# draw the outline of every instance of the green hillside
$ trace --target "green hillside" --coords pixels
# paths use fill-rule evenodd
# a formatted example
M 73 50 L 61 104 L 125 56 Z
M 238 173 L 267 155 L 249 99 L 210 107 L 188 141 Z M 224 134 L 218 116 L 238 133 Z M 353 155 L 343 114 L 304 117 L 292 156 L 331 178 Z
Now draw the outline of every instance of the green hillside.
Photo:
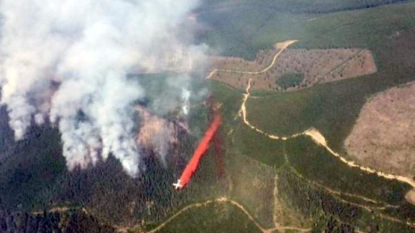
M 115 229 L 133 232 L 147 232 L 155 229 L 161 232 L 320 232 L 413 232 L 415 228 L 415 207 L 405 201 L 404 196 L 411 186 L 394 180 L 389 180 L 348 166 L 305 135 L 285 140 L 275 140 L 246 126 L 239 115 L 244 92 L 215 81 L 206 81 L 200 78 L 192 84 L 195 90 L 209 89 L 216 102 L 221 104 L 220 111 L 223 117 L 223 126 L 218 134 L 224 142 L 224 154 L 218 155 L 213 147 L 208 151 L 190 184 L 183 190 L 175 191 L 171 184 L 176 181 L 209 124 L 209 109 L 199 96 L 191 100 L 192 110 L 188 118 L 189 134 L 180 135 L 180 145 L 170 152 L 176 160 L 164 167 L 153 157 L 149 156 L 143 161 L 147 168 L 141 177 L 134 179 L 125 174 L 119 161 L 112 157 L 86 170 L 67 171 L 58 132 L 47 125 L 32 128 L 28 139 L 14 144 L 7 122 L 6 110 L 2 108 L 0 125 L 3 129 L 0 142 L 0 206 L 2 210 L 12 211 L 0 215 L 0 230 L 16 229 L 16 223 L 10 220 L 10 216 L 20 223 L 22 218 L 35 222 L 38 227 L 49 223 L 56 228 L 55 215 L 46 211 L 57 207 L 70 208 L 64 216 L 77 213 L 69 226 L 82 224 L 74 220 L 87 220 L 96 231 L 102 228 L 111 232 Z M 375 0 L 354 0 L 350 1 L 330 0 L 307 1 L 273 0 L 206 0 L 194 14 L 206 27 L 197 36 L 198 41 L 207 44 L 219 54 L 253 59 L 258 49 L 271 48 L 276 42 L 292 39 L 300 40 L 292 48 L 324 49 L 357 47 L 371 50 L 378 66 L 378 72 L 368 76 L 317 85 L 307 89 L 283 93 L 263 91 L 254 91 L 246 104 L 249 122 L 266 133 L 287 136 L 315 127 L 325 138 L 330 148 L 348 158 L 343 148 L 343 143 L 356 121 L 362 107 L 369 98 L 386 89 L 415 80 L 415 3 L 411 1 Z M 167 78 L 165 74 L 157 74 L 146 80 L 144 76 L 135 77 L 151 94 L 141 104 L 154 107 L 153 95 L 159 95 Z M 223 159 L 225 174 L 221 178 L 218 172 L 218 158 Z M 297 76 L 287 77 L 286 85 L 292 85 L 303 77 Z M 166 92 L 164 101 L 181 101 L 170 99 Z M 172 112 L 169 119 L 176 117 Z M 43 216 L 37 213 L 45 210 Z

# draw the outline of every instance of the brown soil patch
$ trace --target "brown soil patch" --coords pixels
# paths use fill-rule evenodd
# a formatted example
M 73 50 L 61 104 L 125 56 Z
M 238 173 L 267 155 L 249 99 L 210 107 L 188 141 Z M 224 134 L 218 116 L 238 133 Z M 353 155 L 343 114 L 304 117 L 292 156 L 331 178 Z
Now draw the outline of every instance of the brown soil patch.
M 405 199 L 410 203 L 413 205 L 415 205 L 415 190 L 413 190 L 415 189 L 411 190 L 405 195 Z
M 251 73 L 265 68 L 272 63 L 273 56 L 282 49 L 276 44 L 277 49 L 269 50 L 263 50 L 259 52 L 255 61 L 248 61 L 238 58 L 214 58 L 212 64 L 218 70 L 210 75 L 210 78 L 226 83 L 237 88 L 244 88 L 247 82 L 251 78 L 254 80 L 252 84 L 252 90 L 259 90 L 291 91 L 309 87 L 318 83 L 335 81 L 348 78 L 352 78 L 377 72 L 376 64 L 370 51 L 358 49 L 317 49 L 313 50 L 297 49 L 287 49 L 277 58 L 278 62 L 265 72 L 256 74 Z M 305 77 L 302 82 L 287 88 L 282 88 L 277 84 L 277 80 L 287 74 L 301 74 Z
M 355 126 L 345 142 L 345 147 L 349 155 L 357 159 L 360 163 L 388 173 L 413 177 L 415 173 L 415 123 L 413 119 L 415 118 L 415 83 L 412 83 L 404 87 L 397 87 L 390 89 L 375 97 L 363 107 L 359 118 Z
M 357 77 L 357 76 L 369 74 L 377 72 L 377 68 L 372 55 L 370 51 L 366 50 L 362 50 L 353 56 L 344 63 L 340 65 L 326 75 L 322 80 L 323 82 L 343 79 Z
M 248 61 L 238 57 L 212 57 L 210 62 L 212 66 L 217 69 L 233 70 L 244 71 L 258 71 L 266 68 L 272 61 L 278 50 L 260 50 L 257 54 L 255 61 Z

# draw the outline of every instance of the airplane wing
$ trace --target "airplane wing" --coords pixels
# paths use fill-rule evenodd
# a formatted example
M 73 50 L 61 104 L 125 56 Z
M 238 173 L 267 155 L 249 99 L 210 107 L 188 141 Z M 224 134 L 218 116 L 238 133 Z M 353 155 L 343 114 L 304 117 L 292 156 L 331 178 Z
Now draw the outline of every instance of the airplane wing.
M 176 182 L 178 183 L 173 183 L 173 186 L 176 188 L 174 189 L 179 189 L 183 188 L 183 184 L 182 186 L 181 181 L 180 179 Z

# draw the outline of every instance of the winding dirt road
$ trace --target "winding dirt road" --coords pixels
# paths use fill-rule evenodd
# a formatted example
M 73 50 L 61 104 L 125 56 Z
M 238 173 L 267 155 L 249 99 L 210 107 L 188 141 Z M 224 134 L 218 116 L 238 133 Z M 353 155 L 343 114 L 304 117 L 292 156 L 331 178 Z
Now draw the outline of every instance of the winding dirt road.
M 408 192 L 405 197 L 408 202 L 415 205 L 415 202 L 411 201 L 415 199 L 415 182 L 412 178 L 397 175 L 389 174 L 375 170 L 375 169 L 359 165 L 355 162 L 347 159 L 343 157 L 338 153 L 334 151 L 329 147 L 325 138 L 317 129 L 311 128 L 303 132 L 284 137 L 276 135 L 269 134 L 260 129 L 257 128 L 250 123 L 247 118 L 247 112 L 246 103 L 250 95 L 249 89 L 250 91 L 252 79 L 249 79 L 246 91 L 243 96 L 243 100 L 240 108 L 239 115 L 243 120 L 244 124 L 257 132 L 262 134 L 273 140 L 285 140 L 293 138 L 304 135 L 310 137 L 312 141 L 321 146 L 325 148 L 330 154 L 334 156 L 344 163 L 348 166 L 353 168 L 357 168 L 365 172 L 378 175 L 380 177 L 391 180 L 396 180 L 400 182 L 405 183 L 409 185 L 414 189 Z M 395 222 L 407 225 L 411 227 L 415 228 L 415 223 L 407 221 L 403 221 L 399 219 L 386 215 L 380 214 L 381 217 L 389 220 Z M 369 208 L 366 206 L 346 201 L 350 204 L 361 207 L 369 211 L 373 209 L 382 209 L 385 207 L 376 208 Z M 363 200 L 368 201 L 375 203 L 380 203 L 380 202 L 373 200 L 358 195 L 350 194 L 348 195 L 352 196 L 357 197 Z M 340 194 L 340 192 L 332 190 L 324 186 L 321 186 L 333 194 Z M 381 203 L 386 207 L 391 208 L 397 207 L 385 203 Z M 299 173 L 296 174 L 302 177 Z
M 273 58 L 272 62 L 265 68 L 259 71 L 242 71 L 238 70 L 220 69 L 215 69 L 212 71 L 210 73 L 206 78 L 206 79 L 210 79 L 215 73 L 220 72 L 232 73 L 245 74 L 256 75 L 261 74 L 266 72 L 274 66 L 277 60 L 277 59 L 283 51 L 291 45 L 298 41 L 296 40 L 289 40 L 287 41 L 275 44 L 274 47 L 279 50 L 275 55 Z
M 415 189 L 415 182 L 412 178 L 397 175 L 389 174 L 375 170 L 376 169 L 358 165 L 355 161 L 348 160 L 332 150 L 328 145 L 326 140 L 322 134 L 318 130 L 311 128 L 303 132 L 299 133 L 286 137 L 281 137 L 277 135 L 273 135 L 266 133 L 262 130 L 255 127 L 248 121 L 247 116 L 246 103 L 250 95 L 249 89 L 250 91 L 252 79 L 250 79 L 247 86 L 245 95 L 244 93 L 242 104 L 239 113 L 242 117 L 243 121 L 247 126 L 256 131 L 272 139 L 276 140 L 280 139 L 285 140 L 297 137 L 303 135 L 310 137 L 314 142 L 323 147 L 331 154 L 350 167 L 358 168 L 363 171 L 370 173 L 375 174 L 386 179 L 392 180 L 396 180 L 400 182 L 408 184 Z
M 375 170 L 375 169 L 363 166 L 358 165 L 355 161 L 348 160 L 332 150 L 327 144 L 326 140 L 325 139 L 321 133 L 315 129 L 310 129 L 306 131 L 303 134 L 308 136 L 316 143 L 322 146 L 334 156 L 338 158 L 341 161 L 346 164 L 350 167 L 356 167 L 365 172 L 375 174 L 386 179 L 399 181 L 403 183 L 406 183 L 415 188 L 415 181 L 411 178 L 397 175 L 389 174 Z
M 254 126 L 248 121 L 246 103 L 250 95 L 250 91 L 252 79 L 249 79 L 246 89 L 246 91 L 243 95 L 242 103 L 238 114 L 246 125 L 257 132 L 262 134 L 273 140 L 285 140 L 294 138 L 300 136 L 307 136 L 311 138 L 313 142 L 325 148 L 331 154 L 350 167 L 359 169 L 368 173 L 375 174 L 386 179 L 393 180 L 408 184 L 415 189 L 415 181 L 412 179 L 407 177 L 384 173 L 368 167 L 358 165 L 356 162 L 347 159 L 335 152 L 329 147 L 325 138 L 317 129 L 311 128 L 303 132 L 283 137 L 276 135 L 269 134 Z M 243 205 L 226 197 L 222 197 L 213 200 L 209 200 L 201 203 L 196 203 L 186 206 L 155 228 L 146 233 L 154 233 L 165 227 L 170 222 L 184 212 L 192 208 L 200 208 L 215 203 L 228 203 L 233 205 L 240 209 L 263 233 L 271 233 L 277 230 L 294 230 L 300 232 L 308 232 L 312 229 L 304 228 L 300 228 L 288 226 L 280 226 L 276 224 L 275 228 L 266 229 L 261 226 L 248 212 Z M 235 73 L 256 75 L 266 72 L 275 65 L 277 59 L 284 50 L 297 41 L 298 40 L 289 40 L 275 45 L 276 49 L 279 49 L 269 66 L 259 71 L 255 71 L 251 72 L 247 71 L 230 70 L 222 69 L 215 69 L 205 78 L 208 79 L 217 72 L 230 72 Z M 317 183 L 312 184 L 322 187 L 331 193 L 337 196 L 343 195 L 360 198 L 368 202 L 375 204 L 380 204 L 385 207 L 375 207 L 375 209 L 392 208 L 397 207 L 386 203 L 382 203 L 359 195 L 344 193 L 330 189 Z M 406 222 L 389 216 L 381 214 L 381 217 L 396 222 L 408 225 L 415 228 L 415 224 L 407 221 Z M 374 208 L 346 201 L 350 204 L 357 205 L 369 211 Z M 407 195 L 415 196 L 415 191 L 411 191 Z M 296 174 L 303 178 L 300 174 Z
M 145 233 L 154 233 L 158 231 L 164 227 L 170 222 L 174 219 L 176 218 L 184 212 L 192 208 L 199 208 L 204 207 L 210 204 L 217 203 L 227 203 L 235 206 L 241 210 L 256 226 L 258 228 L 264 233 L 271 233 L 275 231 L 276 230 L 295 230 L 299 232 L 308 232 L 312 229 L 305 228 L 301 228 L 286 226 L 278 226 L 273 228 L 267 229 L 263 228 L 249 213 L 244 206 L 237 202 L 226 197 L 223 197 L 212 200 L 209 200 L 204 202 L 191 204 L 183 208 L 168 219 L 155 228 Z
M 239 114 L 243 118 L 243 122 L 249 127 L 254 130 L 272 139 L 276 140 L 280 139 L 285 140 L 303 135 L 310 137 L 315 143 L 322 146 L 334 156 L 344 163 L 351 167 L 355 167 L 359 169 L 368 173 L 376 174 L 381 177 L 391 180 L 397 180 L 404 183 L 408 184 L 415 189 L 415 181 L 411 178 L 397 175 L 389 174 L 375 170 L 376 169 L 358 165 L 355 161 L 348 160 L 332 150 L 328 145 L 326 140 L 322 134 L 318 130 L 311 128 L 303 132 L 299 133 L 286 137 L 281 137 L 277 135 L 272 135 L 267 133 L 262 130 L 257 128 L 250 123 L 247 119 L 247 114 L 246 103 L 250 95 L 250 91 L 252 79 L 249 79 L 245 94 L 243 95 L 243 99 Z M 251 74 L 259 74 L 265 72 L 275 65 L 277 59 L 280 54 L 289 46 L 298 40 L 289 40 L 284 42 L 275 44 L 275 47 L 281 50 L 275 55 L 271 64 L 266 68 L 260 71 L 254 72 L 237 71 L 229 70 L 217 70 L 215 71 L 230 72 L 235 72 Z

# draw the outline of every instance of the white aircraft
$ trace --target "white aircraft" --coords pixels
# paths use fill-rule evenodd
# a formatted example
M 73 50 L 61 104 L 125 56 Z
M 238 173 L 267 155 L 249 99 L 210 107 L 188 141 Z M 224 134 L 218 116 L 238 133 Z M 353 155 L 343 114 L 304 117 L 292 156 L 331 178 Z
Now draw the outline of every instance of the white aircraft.
M 177 182 L 178 183 L 173 183 L 173 186 L 176 188 L 174 189 L 179 189 L 183 188 L 183 185 L 179 182 L 181 182 L 180 178 Z

